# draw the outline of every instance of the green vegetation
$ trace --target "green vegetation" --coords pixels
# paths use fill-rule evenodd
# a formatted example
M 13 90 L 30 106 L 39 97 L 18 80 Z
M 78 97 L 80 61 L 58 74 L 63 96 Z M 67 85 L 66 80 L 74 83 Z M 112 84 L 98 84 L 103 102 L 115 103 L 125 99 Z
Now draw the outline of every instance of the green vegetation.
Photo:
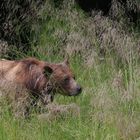
M 55 98 L 55 102 L 62 104 L 67 104 L 76 103 L 80 108 L 80 115 L 74 115 L 70 114 L 59 117 L 51 121 L 37 119 L 38 113 L 33 112 L 29 119 L 15 119 L 9 106 L 4 101 L 0 102 L 0 140 L 123 140 L 134 140 L 139 139 L 140 135 L 140 75 L 139 50 L 138 46 L 140 41 L 139 38 L 139 31 L 135 31 L 132 26 L 128 26 L 123 17 L 118 21 L 114 21 L 107 17 L 104 17 L 99 13 L 93 11 L 92 16 L 89 17 L 80 10 L 73 0 L 65 0 L 61 3 L 57 5 L 48 0 L 39 11 L 40 18 L 36 20 L 36 22 L 32 26 L 27 46 L 31 48 L 25 54 L 15 47 L 5 44 L 5 51 L 3 45 L 0 45 L 0 50 L 1 56 L 6 58 L 10 56 L 16 59 L 23 58 L 29 56 L 37 57 L 39 59 L 51 62 L 61 62 L 69 53 L 71 66 L 76 76 L 77 81 L 82 85 L 83 89 L 82 94 L 76 97 L 64 97 L 58 94 Z M 7 52 L 10 53 L 7 57 Z M 13 54 L 11 56 L 11 50 Z

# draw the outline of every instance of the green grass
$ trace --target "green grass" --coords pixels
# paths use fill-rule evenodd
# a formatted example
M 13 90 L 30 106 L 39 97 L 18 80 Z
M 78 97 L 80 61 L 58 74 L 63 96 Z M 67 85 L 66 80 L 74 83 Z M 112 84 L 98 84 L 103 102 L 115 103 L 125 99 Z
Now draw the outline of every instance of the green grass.
M 127 93 L 133 96 L 129 99 L 129 95 L 126 95 L 128 98 L 124 96 L 123 87 L 121 87 L 120 91 L 112 86 L 112 77 L 114 74 L 114 70 L 113 66 L 104 62 L 100 64 L 95 68 L 85 69 L 77 63 L 74 65 L 72 65 L 73 69 L 77 74 L 77 78 L 79 82 L 83 87 L 83 93 L 77 97 L 70 97 L 56 96 L 55 100 L 60 104 L 64 104 L 75 103 L 80 106 L 81 111 L 79 116 L 75 116 L 69 115 L 65 117 L 59 118 L 51 122 L 48 122 L 44 120 L 37 120 L 37 114 L 33 114 L 29 119 L 15 119 L 12 115 L 8 110 L 4 109 L 6 111 L 1 115 L 0 122 L 0 139 L 3 140 L 49 140 L 47 139 L 54 140 L 87 140 L 104 140 L 135 139 L 139 137 L 140 131 L 139 119 L 140 113 L 140 96 L 134 89 L 133 93 Z

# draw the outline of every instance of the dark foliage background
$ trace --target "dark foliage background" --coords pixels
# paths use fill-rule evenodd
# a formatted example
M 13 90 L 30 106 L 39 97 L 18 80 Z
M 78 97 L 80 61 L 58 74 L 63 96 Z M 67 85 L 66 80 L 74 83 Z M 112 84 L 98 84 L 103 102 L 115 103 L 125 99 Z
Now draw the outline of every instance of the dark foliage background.
M 38 45 L 39 32 L 41 31 L 43 26 L 42 26 L 44 22 L 46 23 L 50 21 L 51 18 L 52 20 L 52 13 L 57 15 L 56 9 L 65 11 L 67 7 L 63 6 L 63 4 L 68 2 L 65 0 L 33 0 L 35 1 L 29 0 L 1 0 L 0 3 L 0 39 L 2 42 L 5 41 L 8 49 L 10 49 L 10 51 L 6 54 L 10 57 L 16 57 L 13 52 L 13 49 L 25 53 L 28 51 L 31 51 L 31 44 Z M 82 9 L 86 12 L 92 12 L 92 10 L 102 11 L 103 15 L 109 16 L 109 12 L 111 8 L 112 4 L 115 0 L 108 0 L 103 1 L 99 0 L 75 0 L 75 5 L 80 6 L 78 7 Z M 128 0 L 116 0 L 117 1 L 121 4 L 125 14 L 128 19 L 129 20 L 134 22 L 132 23 L 136 23 L 135 26 L 138 27 L 139 25 L 139 21 L 138 23 L 139 17 L 139 4 L 136 0 L 132 1 Z M 117 18 L 119 22 L 120 18 L 117 17 L 112 15 L 110 16 L 113 20 Z M 45 8 L 46 10 L 47 14 L 42 12 Z M 5 43 L 1 45 L 5 46 L 4 45 Z M 133 6 L 129 6 L 129 4 L 131 5 Z
M 38 21 L 39 17 L 38 13 L 45 1 L 43 0 L 34 0 L 36 1 L 28 0 L 1 0 L 0 3 L 0 39 L 8 42 L 8 44 L 16 45 L 18 47 L 24 48 L 25 50 L 25 46 L 28 46 L 30 42 L 30 35 L 32 34 L 33 30 L 33 25 Z

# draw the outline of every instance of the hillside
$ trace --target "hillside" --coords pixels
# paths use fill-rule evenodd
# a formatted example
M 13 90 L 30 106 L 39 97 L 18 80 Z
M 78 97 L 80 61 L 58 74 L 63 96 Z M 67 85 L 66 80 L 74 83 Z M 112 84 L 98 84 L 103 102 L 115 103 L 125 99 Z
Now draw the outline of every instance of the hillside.
M 72 140 L 70 139 L 81 140 L 132 140 L 140 138 L 140 78 L 140 36 L 139 21 L 133 22 L 130 19 L 121 3 L 113 2 L 108 14 L 104 14 L 103 10 L 94 8 L 87 13 L 73 0 L 47 1 L 41 0 L 37 3 L 28 0 L 23 2 L 14 0 L 15 1 L 8 0 L 7 2 L 3 1 L 1 2 L 0 11 L 2 11 L 0 22 L 0 58 L 13 59 L 19 59 L 27 57 L 35 57 L 41 60 L 52 62 L 60 62 L 68 55 L 70 59 L 70 64 L 76 76 L 77 81 L 82 85 L 83 89 L 82 94 L 76 97 L 65 97 L 58 94 L 54 100 L 59 104 L 75 104 L 78 108 L 78 112 L 74 113 L 65 113 L 55 117 L 51 122 L 46 119 L 40 120 L 38 117 L 39 111 L 33 109 L 31 115 L 28 119 L 15 119 L 14 115 L 11 110 L 11 105 L 4 101 L 6 100 L 1 98 L 0 105 L 0 140 L 26 140 L 32 140 Z M 140 6 L 138 1 L 128 3 L 128 9 L 132 9 L 134 10 L 136 5 L 139 13 Z

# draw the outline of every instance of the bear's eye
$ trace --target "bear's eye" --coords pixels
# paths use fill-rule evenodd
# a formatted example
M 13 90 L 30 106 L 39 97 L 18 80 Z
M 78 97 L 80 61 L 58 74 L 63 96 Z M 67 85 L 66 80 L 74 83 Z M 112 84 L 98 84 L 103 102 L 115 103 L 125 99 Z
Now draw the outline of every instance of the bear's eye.
M 65 77 L 64 79 L 64 83 L 67 84 L 69 83 L 69 77 Z

